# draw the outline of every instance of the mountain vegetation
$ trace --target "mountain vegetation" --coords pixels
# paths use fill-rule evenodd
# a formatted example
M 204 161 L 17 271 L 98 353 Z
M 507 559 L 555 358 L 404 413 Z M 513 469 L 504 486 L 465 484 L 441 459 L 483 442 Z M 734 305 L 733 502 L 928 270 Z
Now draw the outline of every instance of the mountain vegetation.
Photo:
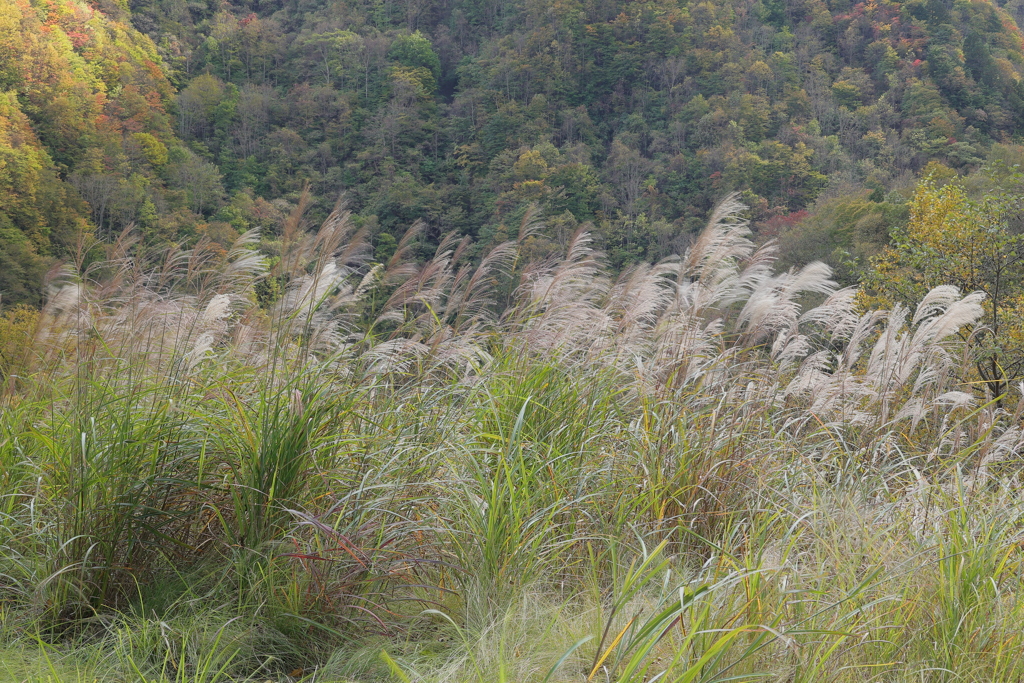
M 546 228 L 533 237 L 531 256 L 554 254 L 584 222 L 616 268 L 682 251 L 724 193 L 741 190 L 761 239 L 783 236 L 786 263 L 823 257 L 851 284 L 899 223 L 915 176 L 931 161 L 965 174 L 1002 155 L 1024 129 L 1024 40 L 1014 20 L 1020 4 L 934 0 L 901 2 L 783 1 L 676 2 L 452 0 L 257 2 L 138 0 L 132 4 L 70 0 L 4 0 L 0 50 L 0 147 L 5 203 L 0 221 L 5 305 L 42 303 L 41 276 L 48 266 L 134 226 L 148 245 L 188 245 L 203 237 L 226 248 L 243 232 L 259 226 L 271 255 L 284 217 L 309 185 L 312 217 L 323 221 L 340 196 L 367 232 L 378 262 L 387 261 L 409 224 L 425 222 L 414 248 L 426 259 L 448 233 L 472 237 L 479 251 L 506 240 L 531 205 L 543 211 Z M 808 222 L 827 233 L 824 240 L 785 239 L 783 234 Z
M 444 682 L 949 681 L 1018 681 L 1024 678 L 1021 458 L 1024 448 L 1024 35 L 1024 0 L 136 0 L 0 0 L 0 679 L 35 683 Z

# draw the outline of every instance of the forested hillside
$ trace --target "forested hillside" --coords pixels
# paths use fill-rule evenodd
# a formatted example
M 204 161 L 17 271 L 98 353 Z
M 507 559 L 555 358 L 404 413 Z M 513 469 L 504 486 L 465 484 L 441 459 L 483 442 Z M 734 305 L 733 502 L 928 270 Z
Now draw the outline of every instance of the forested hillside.
M 72 254 L 85 231 L 105 239 L 121 226 L 134 222 L 151 231 L 158 230 L 161 212 L 166 213 L 160 170 L 168 163 L 168 145 L 174 145 L 171 120 L 164 105 L 173 101 L 174 91 L 166 77 L 160 56 L 150 41 L 129 26 L 127 12 L 114 6 L 106 9 L 76 2 L 30 2 L 3 0 L 0 4 L 0 257 L 0 287 L 4 304 L 39 301 L 40 282 L 48 257 Z
M 730 190 L 741 190 L 761 238 L 779 236 L 808 217 L 829 224 L 825 240 L 789 239 L 784 261 L 828 257 L 848 281 L 906 217 L 902 202 L 914 177 L 930 160 L 966 172 L 984 163 L 994 143 L 1010 143 L 1024 131 L 1024 41 L 1013 16 L 1022 6 L 962 1 L 865 2 L 802 0 L 649 1 L 419 0 L 252 2 L 137 0 L 129 6 L 112 0 L 2 0 L 0 7 L 0 179 L 0 252 L 3 304 L 40 302 L 42 271 L 54 259 L 82 253 L 91 238 L 108 241 L 132 224 L 149 243 L 189 244 L 201 236 L 226 246 L 243 230 L 261 226 L 271 254 L 274 234 L 308 182 L 314 200 L 310 219 L 321 220 L 342 196 L 383 262 L 414 220 L 426 221 L 416 247 L 425 257 L 447 232 L 473 236 L 483 248 L 506 239 L 530 204 L 539 204 L 547 227 L 527 245 L 532 255 L 548 254 L 586 220 L 614 266 L 677 252 L 689 241 L 712 205 Z

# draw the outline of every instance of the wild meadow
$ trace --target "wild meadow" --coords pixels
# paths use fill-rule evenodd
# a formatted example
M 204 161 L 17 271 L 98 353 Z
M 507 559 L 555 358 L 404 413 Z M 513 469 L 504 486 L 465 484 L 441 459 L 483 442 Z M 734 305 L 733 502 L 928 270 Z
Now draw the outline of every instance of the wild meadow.
M 755 246 L 736 198 L 728 198 L 684 254 L 611 276 L 584 229 L 566 238 L 559 256 L 536 261 L 524 256 L 539 223 L 528 213 L 516 238 L 482 255 L 467 241 L 443 240 L 432 259 L 414 258 L 419 226 L 412 226 L 388 263 L 372 265 L 365 240 L 340 208 L 316 231 L 303 228 L 301 204 L 286 222 L 272 261 L 254 248 L 259 236 L 248 232 L 228 251 L 203 241 L 190 250 L 149 253 L 127 233 L 99 259 L 91 251 L 50 277 L 43 310 L 4 317 L 0 430 L 0 679 L 37 682 L 429 682 L 1018 681 L 1024 677 L 1020 480 L 1022 389 L 992 397 L 973 379 L 981 297 L 946 286 L 931 290 L 915 309 L 866 310 L 854 289 L 838 289 L 823 264 L 776 272 L 772 245 Z

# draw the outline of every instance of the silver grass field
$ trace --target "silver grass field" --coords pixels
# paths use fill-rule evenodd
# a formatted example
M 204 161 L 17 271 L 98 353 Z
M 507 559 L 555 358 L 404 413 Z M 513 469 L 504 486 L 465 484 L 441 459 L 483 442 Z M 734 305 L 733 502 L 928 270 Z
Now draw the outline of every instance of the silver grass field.
M 412 259 L 422 226 L 412 226 L 387 264 L 371 264 L 369 247 L 340 208 L 316 231 L 303 225 L 304 197 L 282 228 L 273 269 L 251 232 L 226 251 L 203 241 L 190 250 L 150 254 L 127 233 L 99 260 L 84 258 L 50 275 L 48 302 L 7 367 L 0 404 L 0 680 L 40 682 L 407 682 L 1024 681 L 1022 580 L 1021 387 L 995 398 L 970 382 L 971 336 L 982 314 L 980 294 L 937 287 L 913 310 L 861 311 L 854 290 L 836 288 L 824 264 L 776 273 L 772 245 L 756 247 L 735 196 L 721 203 L 685 254 L 611 277 L 584 229 L 566 241 L 558 257 L 526 263 L 519 250 L 542 226 L 528 213 L 516 238 L 477 258 L 468 240 L 444 239 L 431 260 Z M 270 281 L 280 286 L 275 297 L 256 296 Z

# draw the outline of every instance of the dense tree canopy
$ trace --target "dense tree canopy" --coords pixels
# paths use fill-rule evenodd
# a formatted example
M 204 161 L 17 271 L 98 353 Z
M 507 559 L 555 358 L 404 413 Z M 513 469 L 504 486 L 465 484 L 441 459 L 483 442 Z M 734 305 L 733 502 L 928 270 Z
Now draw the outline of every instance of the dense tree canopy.
M 40 275 L 49 260 L 75 252 L 85 235 L 107 241 L 131 224 L 151 243 L 182 243 L 202 237 L 226 246 L 242 230 L 261 226 L 269 243 L 308 182 L 314 199 L 310 219 L 323 218 L 341 195 L 384 256 L 413 221 L 426 221 L 416 248 L 428 255 L 445 232 L 472 236 L 484 248 L 503 239 L 531 205 L 538 205 L 547 225 L 535 242 L 539 255 L 563 242 L 581 222 L 592 222 L 598 243 L 617 265 L 659 257 L 683 247 L 712 204 L 730 190 L 741 190 L 763 237 L 781 234 L 793 257 L 825 257 L 854 275 L 902 218 L 898 193 L 931 160 L 965 172 L 982 164 L 995 143 L 1010 143 L 1024 131 L 1024 41 L 1013 17 L 1020 7 L 977 0 L 852 1 L 848 0 L 644 0 L 473 1 L 247 0 L 136 0 L 128 6 L 109 0 L 0 0 L 0 185 L 9 198 L 0 209 L 0 260 L 5 264 L 4 304 L 38 301 Z M 808 246 L 793 236 L 823 231 L 827 238 Z

